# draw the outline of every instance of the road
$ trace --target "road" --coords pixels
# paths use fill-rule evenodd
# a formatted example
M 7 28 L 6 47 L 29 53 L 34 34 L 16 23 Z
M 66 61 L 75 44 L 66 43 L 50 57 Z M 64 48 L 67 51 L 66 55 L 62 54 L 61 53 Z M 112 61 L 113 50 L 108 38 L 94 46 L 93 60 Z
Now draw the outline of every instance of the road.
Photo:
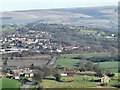
M 27 82 L 22 86 L 21 90 L 30 90 L 31 86 L 31 84 L 34 82 Z
M 50 60 L 47 64 L 47 66 L 53 66 L 57 59 L 58 59 L 58 55 L 54 54 Z

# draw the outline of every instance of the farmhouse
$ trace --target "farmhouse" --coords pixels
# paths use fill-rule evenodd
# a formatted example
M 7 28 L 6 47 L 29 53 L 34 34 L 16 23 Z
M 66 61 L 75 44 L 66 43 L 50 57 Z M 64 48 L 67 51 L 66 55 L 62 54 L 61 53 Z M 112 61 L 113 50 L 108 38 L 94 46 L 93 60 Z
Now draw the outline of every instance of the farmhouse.
M 63 76 L 63 77 L 68 75 L 66 74 L 68 73 L 64 73 L 60 75 Z
M 13 78 L 18 79 L 20 79 L 21 76 L 31 78 L 34 76 L 33 71 L 28 68 L 24 68 L 26 69 L 13 70 L 14 71 L 14 75 Z
M 77 74 L 74 72 L 68 72 L 67 75 L 70 76 L 75 76 Z
M 105 75 L 101 78 L 101 83 L 106 83 L 110 82 L 111 79 L 109 79 L 111 78 Z

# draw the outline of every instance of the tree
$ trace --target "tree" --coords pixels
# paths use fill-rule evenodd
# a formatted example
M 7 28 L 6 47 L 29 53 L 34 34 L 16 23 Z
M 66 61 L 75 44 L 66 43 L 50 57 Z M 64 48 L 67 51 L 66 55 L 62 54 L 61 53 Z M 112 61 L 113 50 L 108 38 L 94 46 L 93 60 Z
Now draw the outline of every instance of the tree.
M 35 68 L 34 64 L 31 64 L 30 67 L 30 69 L 35 69 Z
M 60 73 L 56 70 L 55 69 L 53 75 L 56 79 L 56 81 L 60 81 L 61 77 Z
M 34 75 L 33 79 L 38 82 L 39 82 L 40 80 L 41 82 L 44 77 L 44 72 L 43 72 L 40 70 L 34 70 Z
M 46 77 L 50 75 L 52 75 L 53 71 L 53 68 L 51 67 L 43 66 L 41 69 L 42 72 L 44 72 L 44 77 Z
M 56 68 L 57 70 L 62 68 L 61 65 L 57 65 Z
M 88 61 L 87 63 L 86 61 L 85 68 L 86 66 L 88 71 L 93 71 L 93 66 L 94 66 L 92 62 Z
M 85 61 L 81 61 L 75 65 L 77 66 L 75 67 L 79 68 L 79 71 L 92 71 L 96 72 L 96 76 L 103 76 L 101 75 L 105 74 L 105 70 L 102 68 L 97 64 L 95 64 L 90 61 L 83 60 Z
M 7 60 L 8 62 L 8 58 L 7 57 L 4 61 L 3 59 L 2 71 L 4 75 L 7 73 L 7 69 L 6 71 L 8 65 Z
M 96 73 L 96 76 L 103 76 L 104 73 L 105 75 L 105 70 L 104 69 L 100 67 L 96 64 L 96 66 L 95 64 L 93 69 Z
M 108 73 L 107 76 L 112 77 L 116 76 L 115 75 L 114 73 Z

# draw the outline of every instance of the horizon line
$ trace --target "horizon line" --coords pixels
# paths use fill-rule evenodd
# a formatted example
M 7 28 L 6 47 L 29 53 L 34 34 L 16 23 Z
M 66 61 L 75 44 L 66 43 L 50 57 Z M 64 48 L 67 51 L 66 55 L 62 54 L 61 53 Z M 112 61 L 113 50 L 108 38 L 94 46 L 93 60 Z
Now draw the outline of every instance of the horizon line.
M 87 6 L 75 7 L 65 7 L 61 8 L 63 7 L 60 7 L 56 8 L 58 7 L 54 8 L 38 8 L 34 9 L 36 8 L 32 9 L 25 9 L 13 10 L 4 11 L 0 11 L 1 12 L 14 12 L 25 11 L 38 10 L 48 10 L 61 9 L 68 9 L 81 8 L 93 8 L 98 7 L 96 8 L 100 7 L 98 8 L 103 7 L 118 7 L 118 5 L 108 5 L 104 6 L 100 5 L 102 6 Z

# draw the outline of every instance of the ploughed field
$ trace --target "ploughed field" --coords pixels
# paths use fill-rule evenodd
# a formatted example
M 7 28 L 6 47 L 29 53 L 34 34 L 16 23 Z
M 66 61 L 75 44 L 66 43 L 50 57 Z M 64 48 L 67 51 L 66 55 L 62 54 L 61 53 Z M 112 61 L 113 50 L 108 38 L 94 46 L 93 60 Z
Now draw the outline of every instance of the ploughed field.
M 34 64 L 36 66 L 46 65 L 49 61 L 50 59 L 50 55 L 34 55 L 32 56 L 33 55 L 26 57 L 14 57 L 11 59 L 10 59 L 7 61 L 8 65 L 8 66 L 13 67 L 20 66 L 18 67 L 23 67 L 28 66 L 32 64 Z
M 44 65 L 48 63 L 48 60 L 8 60 L 8 66 L 14 67 L 17 66 L 23 67 L 26 66 L 30 66 L 28 65 L 34 64 L 35 66 L 39 66 Z

